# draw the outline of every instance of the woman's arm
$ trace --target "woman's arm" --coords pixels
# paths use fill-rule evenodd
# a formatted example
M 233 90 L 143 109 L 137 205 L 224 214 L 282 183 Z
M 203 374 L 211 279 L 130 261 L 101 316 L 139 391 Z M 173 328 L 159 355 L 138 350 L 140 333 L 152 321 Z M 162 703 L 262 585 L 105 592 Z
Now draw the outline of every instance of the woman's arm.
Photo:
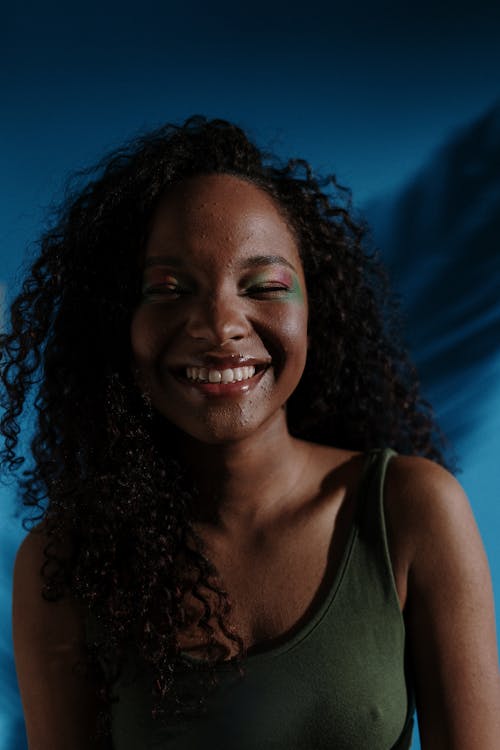
M 426 459 L 398 457 L 391 462 L 387 478 L 386 507 L 390 545 L 397 577 L 407 582 L 405 611 L 414 668 L 418 718 L 423 750 L 496 750 L 500 745 L 500 684 L 491 581 L 486 557 L 468 501 L 461 487 L 449 473 Z
M 42 598 L 41 591 L 43 583 L 40 571 L 44 560 L 43 549 L 47 541 L 42 533 L 30 533 L 22 543 L 17 554 L 14 571 L 13 606 L 13 632 L 16 667 L 26 724 L 29 750 L 82 750 L 105 748 L 106 744 L 98 744 L 95 739 L 97 720 L 97 702 L 91 686 L 73 673 L 74 666 L 83 655 L 84 624 L 74 604 L 66 600 L 48 602 Z

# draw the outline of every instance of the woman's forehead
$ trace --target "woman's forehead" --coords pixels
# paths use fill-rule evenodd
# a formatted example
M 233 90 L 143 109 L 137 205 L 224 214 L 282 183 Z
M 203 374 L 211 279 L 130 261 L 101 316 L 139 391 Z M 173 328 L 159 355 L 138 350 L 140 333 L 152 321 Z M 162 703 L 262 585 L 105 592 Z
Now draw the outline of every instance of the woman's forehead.
M 154 221 L 186 217 L 191 221 L 199 219 L 206 220 L 212 217 L 218 219 L 227 218 L 244 220 L 247 216 L 251 218 L 255 215 L 267 216 L 269 220 L 284 221 L 281 213 L 274 199 L 265 191 L 250 181 L 228 174 L 209 174 L 188 178 L 172 187 L 163 197 L 155 214 Z
M 146 256 L 156 255 L 160 252 L 164 253 L 181 252 L 196 256 L 214 253 L 227 261 L 234 256 L 283 254 L 289 259 L 299 260 L 297 244 L 293 233 L 272 197 L 252 183 L 234 176 L 225 174 L 215 174 L 191 178 L 180 183 L 170 190 L 161 201 L 154 217 L 146 249 Z

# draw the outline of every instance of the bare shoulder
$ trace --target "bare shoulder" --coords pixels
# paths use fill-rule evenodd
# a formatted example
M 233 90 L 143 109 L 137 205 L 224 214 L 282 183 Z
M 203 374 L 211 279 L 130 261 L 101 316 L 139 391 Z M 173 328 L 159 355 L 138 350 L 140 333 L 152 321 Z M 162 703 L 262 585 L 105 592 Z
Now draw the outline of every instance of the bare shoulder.
M 384 497 L 390 549 L 398 588 L 402 592 L 416 683 L 417 705 L 423 748 L 453 747 L 462 750 L 497 747 L 500 724 L 500 684 L 492 588 L 487 559 L 469 501 L 457 480 L 440 466 L 421 458 L 394 457 L 388 467 Z
M 19 547 L 14 566 L 12 616 L 14 651 L 22 697 L 31 694 L 36 681 L 57 669 L 63 672 L 79 658 L 83 651 L 85 635 L 85 625 L 79 609 L 69 598 L 63 598 L 56 601 L 49 601 L 43 596 L 44 580 L 42 569 L 46 559 L 44 550 L 49 541 L 43 529 L 39 527 L 27 535 Z
M 390 462 L 387 472 L 384 497 L 386 515 L 391 542 L 400 559 L 404 558 L 409 569 L 427 563 L 448 551 L 464 552 L 463 543 L 467 542 L 469 557 L 478 554 L 483 557 L 484 553 L 470 503 L 462 487 L 452 474 L 435 462 L 419 457 L 396 456 Z
M 43 551 L 48 542 L 48 538 L 43 523 L 36 526 L 33 530 L 27 533 L 17 550 L 15 566 L 23 573 L 27 573 L 31 568 L 32 564 L 42 563 L 44 558 Z
M 463 509 L 469 505 L 462 487 L 452 474 L 438 464 L 426 458 L 414 456 L 403 456 L 397 455 L 390 461 L 387 473 L 386 489 L 389 499 L 398 499 L 410 509 L 422 510 L 428 505 L 430 510 L 440 508 L 444 510 L 448 505 Z
M 83 661 L 85 650 L 85 624 L 80 607 L 67 596 L 57 601 L 49 601 L 42 596 L 44 581 L 42 570 L 45 560 L 44 550 L 49 540 L 41 527 L 26 536 L 18 550 L 14 568 L 12 620 L 15 663 L 24 711 L 29 746 L 42 750 L 61 750 L 68 747 L 76 748 L 99 747 L 98 743 L 93 744 L 97 718 L 97 702 L 94 688 L 79 675 L 76 667 Z
M 44 551 L 49 542 L 43 523 L 37 526 L 26 535 L 19 547 L 16 554 L 14 570 L 14 583 L 24 588 L 27 587 L 32 591 L 36 586 L 41 592 L 42 578 L 42 567 L 45 562 L 45 556 Z
M 50 541 L 43 526 L 39 525 L 24 538 L 17 552 L 14 566 L 13 599 L 14 609 L 13 613 L 15 630 L 22 632 L 31 625 L 32 617 L 36 618 L 38 625 L 37 629 L 40 634 L 45 625 L 49 626 L 47 635 L 56 638 L 64 632 L 69 633 L 72 629 L 73 635 L 83 637 L 83 623 L 78 606 L 67 597 L 54 602 L 48 601 L 43 596 L 44 578 L 41 572 L 46 561 L 45 550 Z M 22 618 L 17 619 L 22 609 Z
M 24 605 L 31 605 L 36 607 L 40 604 L 39 600 L 44 601 L 42 597 L 43 580 L 42 569 L 46 559 L 44 551 L 50 541 L 42 524 L 40 524 L 29 532 L 21 543 L 16 555 L 14 569 L 14 603 L 21 596 Z
M 467 600 L 472 603 L 480 601 L 491 610 L 492 592 L 490 574 L 486 555 L 470 503 L 461 485 L 447 470 L 429 460 L 413 457 L 396 457 L 389 463 L 384 499 L 390 546 L 399 567 L 405 569 L 409 596 L 415 600 L 433 603 L 444 612 L 443 602 L 450 606 L 464 606 Z

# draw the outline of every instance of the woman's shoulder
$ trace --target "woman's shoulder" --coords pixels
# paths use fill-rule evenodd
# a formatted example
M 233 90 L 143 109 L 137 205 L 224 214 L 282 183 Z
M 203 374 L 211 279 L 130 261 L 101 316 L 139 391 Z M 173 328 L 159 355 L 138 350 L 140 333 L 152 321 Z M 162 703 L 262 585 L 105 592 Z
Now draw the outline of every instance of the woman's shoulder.
M 13 589 L 13 625 L 15 637 L 19 640 L 38 640 L 46 646 L 52 643 L 58 647 L 74 648 L 81 645 L 84 634 L 84 623 L 80 607 L 67 595 L 53 601 L 48 596 L 44 596 L 45 579 L 43 570 L 47 561 L 45 550 L 50 541 L 45 522 L 41 522 L 28 533 L 18 548 L 14 566 Z
M 411 494 L 412 489 L 423 491 L 436 490 L 448 492 L 453 491 L 463 491 L 458 481 L 449 471 L 435 461 L 419 456 L 395 454 L 390 461 L 388 475 L 391 485 L 397 487 L 399 491 Z
M 401 532 L 405 531 L 414 535 L 443 532 L 448 529 L 450 523 L 469 523 L 473 517 L 469 501 L 461 485 L 450 472 L 435 462 L 423 457 L 396 455 L 389 462 L 385 481 L 384 496 L 385 513 L 398 525 Z
M 96 748 L 105 746 L 96 736 L 98 707 L 94 686 L 83 679 L 76 668 L 85 662 L 85 624 L 79 607 L 69 596 L 53 601 L 43 597 L 44 577 L 42 571 L 46 558 L 44 552 L 49 540 L 45 527 L 42 525 L 29 532 L 19 547 L 14 568 L 13 603 L 13 639 L 17 676 L 22 699 L 29 744 L 42 750 L 61 750 L 68 747 L 78 750 L 91 747 Z
M 14 568 L 14 589 L 20 588 L 27 592 L 33 592 L 35 587 L 41 597 L 41 590 L 43 581 L 42 574 L 42 570 L 45 560 L 45 555 L 44 551 L 49 541 L 46 525 L 42 522 L 29 531 L 20 544 L 16 554 Z
M 408 632 L 415 679 L 420 730 L 423 743 L 436 741 L 440 747 L 447 745 L 450 737 L 460 738 L 460 747 L 497 747 L 499 726 L 498 711 L 500 692 L 492 587 L 487 559 L 469 501 L 459 482 L 441 466 L 423 458 L 396 456 L 388 464 L 384 496 L 384 505 L 390 550 Z
M 24 571 L 26 564 L 30 570 L 32 565 L 40 562 L 42 563 L 44 559 L 44 550 L 50 541 L 50 536 L 47 522 L 43 519 L 30 529 L 22 540 L 18 548 L 16 555 L 16 566 L 21 565 Z
M 27 584 L 41 584 L 42 580 L 42 568 L 46 562 L 47 558 L 45 551 L 56 542 L 49 530 L 49 526 L 46 520 L 42 520 L 30 529 L 20 544 L 16 554 L 14 570 L 15 576 L 19 577 Z M 57 536 L 57 553 L 62 554 L 68 553 L 69 549 L 68 541 Z
M 394 456 L 388 466 L 384 490 L 384 508 L 390 548 L 396 575 L 408 582 L 408 593 L 418 593 L 425 597 L 447 597 L 451 591 L 462 590 L 467 581 L 472 585 L 483 579 L 487 568 L 485 553 L 470 503 L 462 487 L 452 474 L 433 461 L 420 457 Z

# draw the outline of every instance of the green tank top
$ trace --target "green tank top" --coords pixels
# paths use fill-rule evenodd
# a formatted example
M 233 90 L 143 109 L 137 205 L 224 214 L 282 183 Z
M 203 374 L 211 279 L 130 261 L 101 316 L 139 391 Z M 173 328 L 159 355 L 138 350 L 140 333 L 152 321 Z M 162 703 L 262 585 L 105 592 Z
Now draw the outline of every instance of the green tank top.
M 114 750 L 304 750 L 406 750 L 410 749 L 414 709 L 413 696 L 407 670 L 405 628 L 399 605 L 389 554 L 383 508 L 383 488 L 385 469 L 393 451 L 380 449 L 367 455 L 358 493 L 355 520 L 339 567 L 333 577 L 326 596 L 308 621 L 280 646 L 250 653 L 244 661 L 244 676 L 240 677 L 232 664 L 224 663 L 217 668 L 218 685 L 208 698 L 206 715 L 185 720 L 174 727 L 163 727 L 151 718 L 150 687 L 147 680 L 136 675 L 131 681 L 126 669 L 116 688 L 117 701 L 113 707 L 112 728 Z M 190 659 L 197 670 L 205 670 L 202 660 Z

